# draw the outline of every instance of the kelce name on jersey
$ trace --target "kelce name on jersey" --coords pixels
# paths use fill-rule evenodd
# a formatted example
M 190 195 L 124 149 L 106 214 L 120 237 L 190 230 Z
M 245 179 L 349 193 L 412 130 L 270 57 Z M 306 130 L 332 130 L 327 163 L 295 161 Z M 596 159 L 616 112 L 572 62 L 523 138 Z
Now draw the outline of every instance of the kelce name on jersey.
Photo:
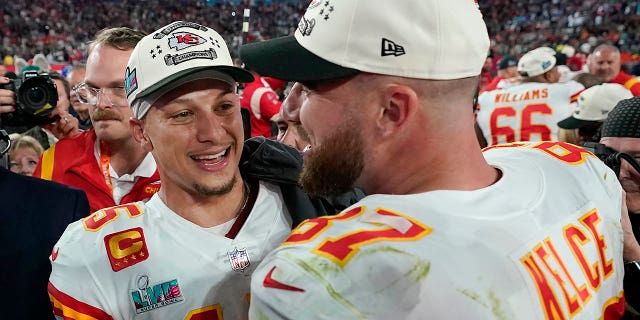
M 518 94 L 506 93 L 497 93 L 494 99 L 495 103 L 507 103 L 527 100 L 531 100 L 544 99 L 548 98 L 548 88 L 538 89 L 528 90 L 524 92 Z
M 613 259 L 608 258 L 605 252 L 607 245 L 604 235 L 600 233 L 596 226 L 602 221 L 597 211 L 593 209 L 578 219 L 577 223 L 570 223 L 562 227 L 564 241 L 549 237 L 534 245 L 533 249 L 520 258 L 520 262 L 525 267 L 535 284 L 546 319 L 568 319 L 578 311 L 589 301 L 593 293 L 601 289 L 601 284 L 614 273 Z M 624 308 L 624 300 L 621 293 L 615 293 L 621 295 L 609 301 L 609 305 L 603 307 L 603 314 L 607 313 L 604 309 L 610 308 Z M 566 257 L 572 257 L 583 272 L 579 274 L 570 272 L 566 262 Z M 593 245 L 597 248 L 598 258 L 591 261 L 582 248 L 589 245 Z

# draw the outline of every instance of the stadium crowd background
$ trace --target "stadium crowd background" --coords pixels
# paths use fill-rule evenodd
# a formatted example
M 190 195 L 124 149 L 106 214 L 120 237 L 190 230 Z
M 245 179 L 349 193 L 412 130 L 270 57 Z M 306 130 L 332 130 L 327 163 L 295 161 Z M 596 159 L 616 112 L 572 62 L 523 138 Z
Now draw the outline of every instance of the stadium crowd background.
M 126 25 L 148 31 L 153 30 L 174 20 L 187 20 L 210 26 L 219 31 L 231 45 L 231 52 L 237 55 L 238 48 L 243 41 L 252 41 L 290 34 L 295 28 L 309 1 L 283 0 L 179 0 L 173 1 L 151 0 L 112 0 L 108 1 L 62 0 L 55 1 L 41 0 L 6 1 L 0 21 L 0 57 L 4 57 L 4 65 L 13 65 L 14 58 L 18 56 L 27 60 L 39 53 L 44 53 L 55 68 L 80 61 L 86 58 L 86 44 L 98 30 L 107 27 Z M 636 53 L 640 52 L 640 1 L 568 0 L 480 0 L 479 4 L 492 37 L 492 55 L 498 57 L 508 54 L 521 54 L 540 46 L 571 46 L 579 52 L 587 53 L 599 43 L 608 42 L 619 47 L 627 67 L 640 60 Z M 242 32 L 243 11 L 246 7 L 251 9 L 250 30 L 245 36 Z

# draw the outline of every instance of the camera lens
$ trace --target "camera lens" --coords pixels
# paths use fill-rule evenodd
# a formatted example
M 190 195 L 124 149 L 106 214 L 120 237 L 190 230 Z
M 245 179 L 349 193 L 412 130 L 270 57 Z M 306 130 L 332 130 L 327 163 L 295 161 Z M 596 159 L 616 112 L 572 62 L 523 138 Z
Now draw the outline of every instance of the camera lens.
M 17 96 L 18 104 L 23 111 L 30 115 L 50 119 L 48 116 L 56 106 L 58 98 L 56 86 L 51 78 L 45 74 L 40 75 L 35 74 L 28 77 L 26 76 L 19 87 Z
M 48 99 L 47 94 L 43 88 L 41 87 L 32 87 L 27 91 L 26 96 L 27 103 L 31 105 L 43 105 L 45 101 L 49 100 Z

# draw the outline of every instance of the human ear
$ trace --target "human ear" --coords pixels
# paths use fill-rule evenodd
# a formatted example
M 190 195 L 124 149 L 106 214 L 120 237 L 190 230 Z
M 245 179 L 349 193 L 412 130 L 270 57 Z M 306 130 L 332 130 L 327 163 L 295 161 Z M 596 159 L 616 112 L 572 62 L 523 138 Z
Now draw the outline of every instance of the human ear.
M 135 141 L 140 144 L 145 151 L 150 152 L 154 149 L 151 141 L 149 137 L 144 130 L 144 125 L 143 121 L 134 118 L 130 118 L 129 122 L 132 135 Z
M 414 114 L 418 106 L 418 98 L 416 92 L 408 86 L 393 84 L 395 85 L 389 85 L 385 88 L 383 96 L 382 106 L 379 118 L 377 122 L 378 126 L 383 137 L 389 136 L 396 132 L 401 128 L 407 124 L 407 120 Z

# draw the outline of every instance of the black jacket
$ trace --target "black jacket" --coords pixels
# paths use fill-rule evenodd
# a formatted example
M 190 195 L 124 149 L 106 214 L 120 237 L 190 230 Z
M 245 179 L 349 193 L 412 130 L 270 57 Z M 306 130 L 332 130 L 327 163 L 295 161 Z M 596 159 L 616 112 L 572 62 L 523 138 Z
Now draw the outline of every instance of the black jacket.
M 240 163 L 240 170 L 244 178 L 250 180 L 260 180 L 270 182 L 280 186 L 284 202 L 292 217 L 294 227 L 304 220 L 324 215 L 332 215 L 338 213 L 365 196 L 360 190 L 355 189 L 345 194 L 335 197 L 310 198 L 303 190 L 298 183 L 298 178 L 301 172 L 303 159 L 301 154 L 298 150 L 280 142 L 262 137 L 255 137 L 245 141 Z
M 47 284 L 51 269 L 49 258 L 53 247 L 69 223 L 89 215 L 89 205 L 84 191 L 53 182 L 15 174 L 0 167 L 0 289 L 0 306 L 3 319 L 53 319 L 53 313 L 47 291 Z

